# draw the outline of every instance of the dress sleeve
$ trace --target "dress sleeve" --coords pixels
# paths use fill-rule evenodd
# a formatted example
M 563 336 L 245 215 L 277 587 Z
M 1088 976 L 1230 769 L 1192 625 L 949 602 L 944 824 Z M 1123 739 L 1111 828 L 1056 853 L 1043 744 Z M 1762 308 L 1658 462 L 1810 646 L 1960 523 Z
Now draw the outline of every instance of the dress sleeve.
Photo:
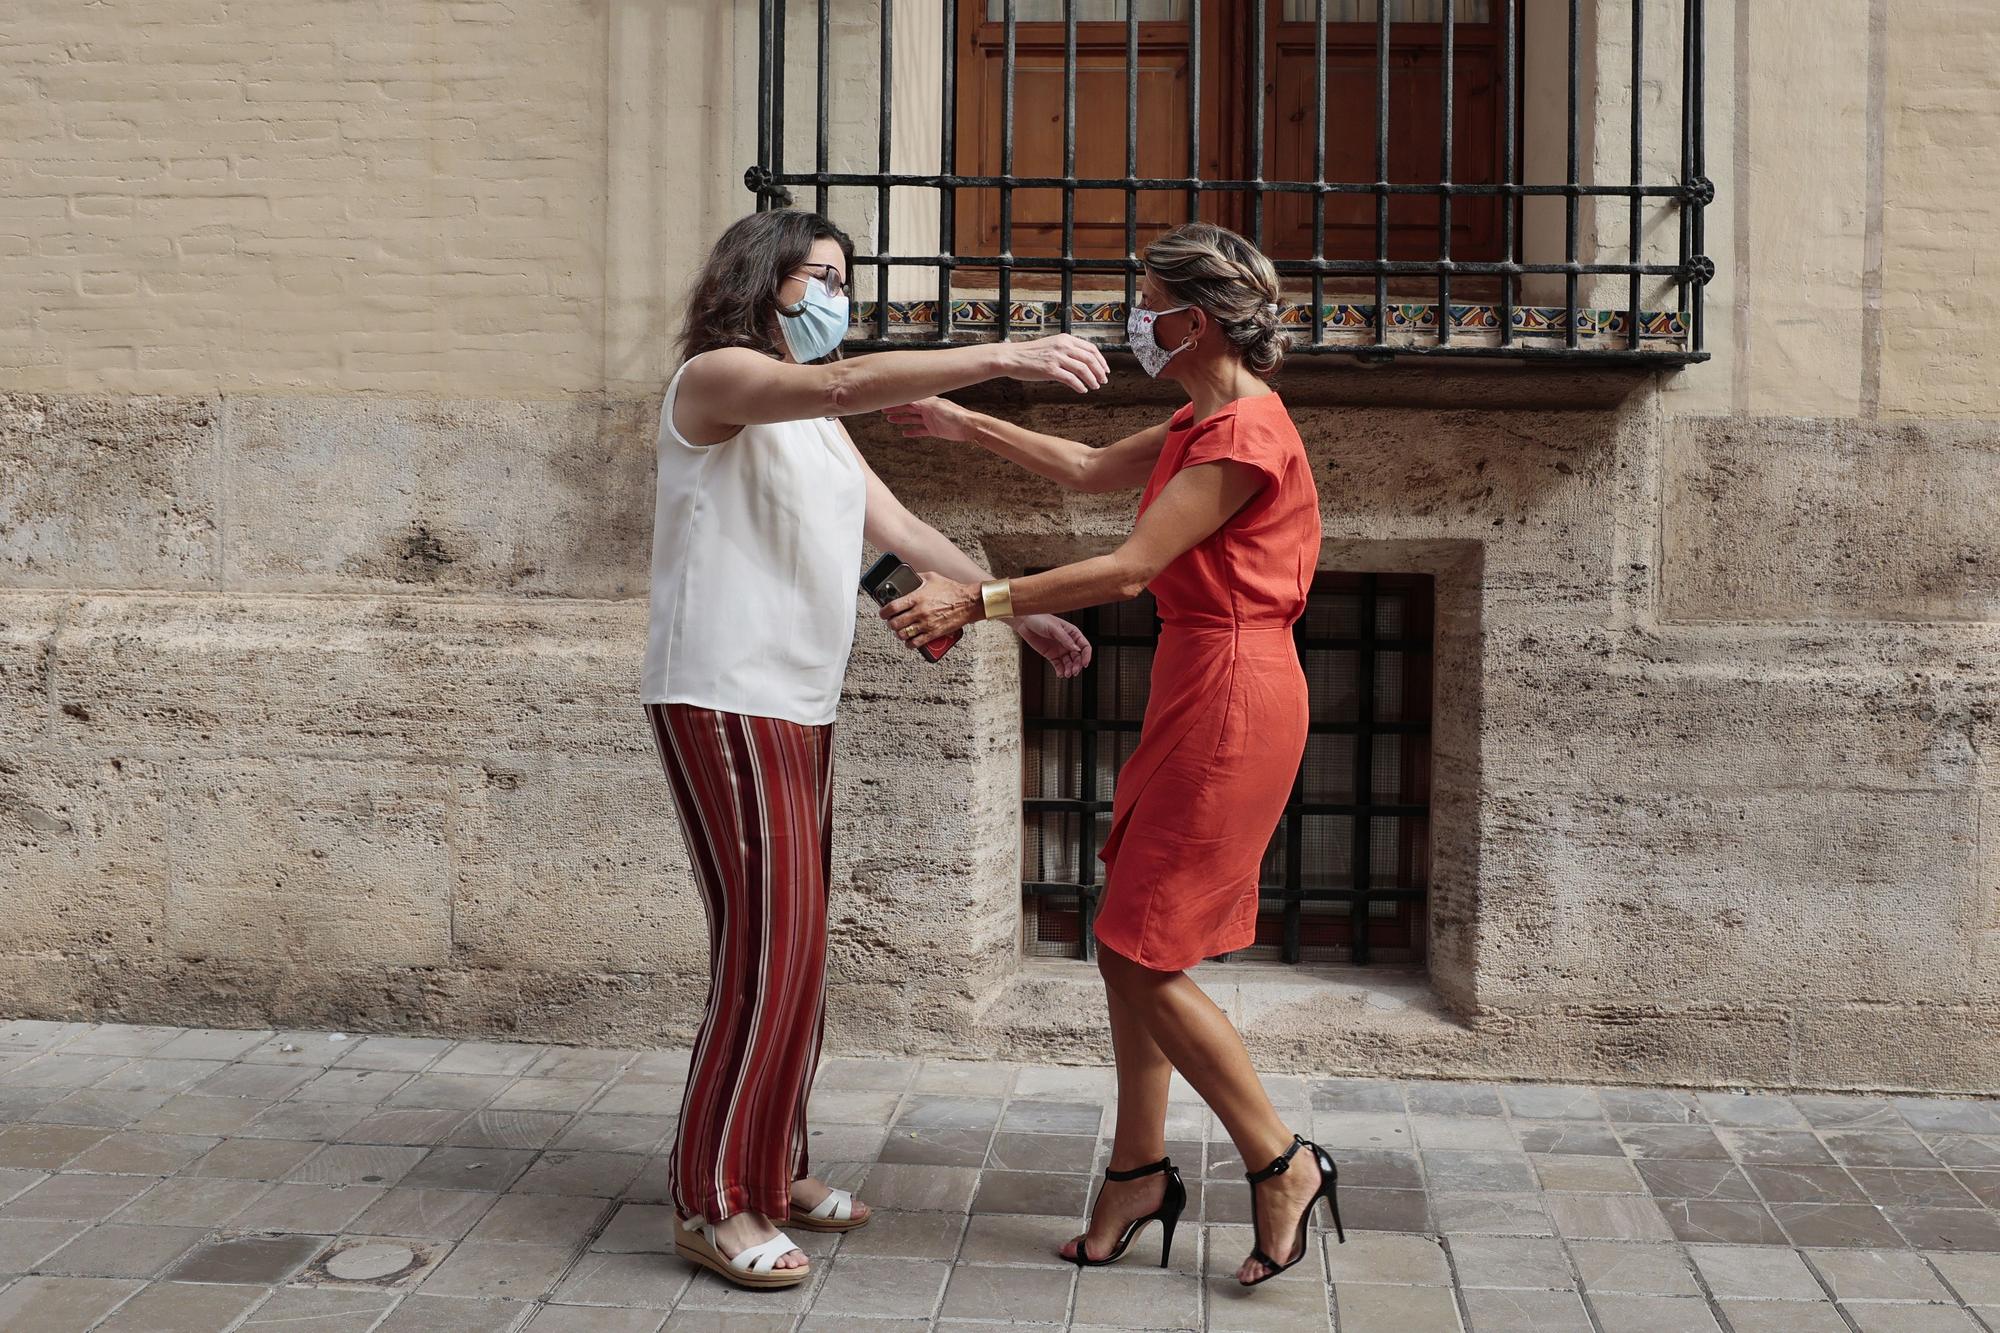
M 1219 461 L 1234 461 L 1254 468 L 1262 475 L 1265 492 L 1273 491 L 1282 480 L 1286 462 L 1285 455 L 1279 444 L 1269 433 L 1239 419 L 1235 413 L 1203 423 L 1183 456 L 1182 469 Z

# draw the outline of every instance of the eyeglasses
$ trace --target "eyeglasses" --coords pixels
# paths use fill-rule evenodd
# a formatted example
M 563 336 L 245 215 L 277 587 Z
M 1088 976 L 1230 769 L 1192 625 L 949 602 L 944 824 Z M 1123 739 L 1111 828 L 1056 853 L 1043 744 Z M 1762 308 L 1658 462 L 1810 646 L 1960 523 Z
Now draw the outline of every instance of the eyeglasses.
M 808 281 L 818 283 L 828 295 L 837 297 L 849 294 L 845 279 L 838 267 L 830 264 L 804 264 L 799 267 L 808 273 Z

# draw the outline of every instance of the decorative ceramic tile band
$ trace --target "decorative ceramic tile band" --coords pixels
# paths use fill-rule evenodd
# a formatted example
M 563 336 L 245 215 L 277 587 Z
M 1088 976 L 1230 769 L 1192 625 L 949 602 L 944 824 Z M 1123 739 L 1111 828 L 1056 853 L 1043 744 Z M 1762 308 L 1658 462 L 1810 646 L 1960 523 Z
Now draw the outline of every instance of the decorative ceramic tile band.
M 1373 338 L 1376 310 L 1374 303 L 1328 303 L 1321 306 L 1326 344 L 1335 346 Z M 1122 342 L 1127 311 L 1123 301 L 1071 303 L 1071 329 L 1081 334 L 1110 334 Z M 1565 306 L 1516 306 L 1511 311 L 1511 330 L 1520 338 L 1561 338 L 1566 335 L 1570 312 Z M 1630 310 L 1581 307 L 1575 311 L 1580 339 L 1623 340 L 1629 338 Z M 999 301 L 967 297 L 951 301 L 952 332 L 995 333 L 999 328 Z M 887 322 L 893 335 L 936 331 L 938 304 L 936 300 L 889 301 Z M 1030 333 L 1060 327 L 1061 301 L 1016 300 L 1009 303 L 1009 330 Z M 1388 306 L 1387 325 L 1392 334 L 1436 333 L 1439 322 L 1439 305 L 1398 303 Z M 1497 334 L 1502 320 L 1499 306 L 1488 304 L 1452 304 L 1448 311 L 1453 332 Z M 1686 342 L 1688 319 L 1678 311 L 1641 311 L 1641 342 Z M 1309 306 L 1287 305 L 1280 314 L 1281 325 L 1309 331 L 1312 321 Z M 864 334 L 874 331 L 876 302 L 859 300 L 854 306 L 853 327 Z

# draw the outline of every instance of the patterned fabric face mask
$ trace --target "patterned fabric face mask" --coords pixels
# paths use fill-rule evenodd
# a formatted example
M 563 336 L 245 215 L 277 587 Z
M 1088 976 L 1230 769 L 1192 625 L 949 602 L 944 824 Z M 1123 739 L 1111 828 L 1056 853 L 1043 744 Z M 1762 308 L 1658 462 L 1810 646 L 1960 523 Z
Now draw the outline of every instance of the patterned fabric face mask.
M 1133 353 L 1147 376 L 1157 378 L 1172 357 L 1185 349 L 1185 343 L 1171 350 L 1162 348 L 1155 337 L 1153 326 L 1160 317 L 1188 310 L 1190 305 L 1167 310 L 1157 311 L 1135 307 L 1128 313 L 1127 328 L 1128 342 Z

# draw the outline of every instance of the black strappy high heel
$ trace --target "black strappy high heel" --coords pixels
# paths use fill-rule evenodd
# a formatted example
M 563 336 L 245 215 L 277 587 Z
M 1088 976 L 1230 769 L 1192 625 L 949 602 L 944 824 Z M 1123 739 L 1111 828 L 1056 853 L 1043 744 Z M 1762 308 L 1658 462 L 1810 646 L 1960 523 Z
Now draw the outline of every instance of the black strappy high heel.
M 1087 1232 L 1077 1237 L 1072 1262 L 1079 1266 L 1106 1266 L 1121 1260 L 1137 1234 L 1148 1222 L 1159 1221 L 1162 1227 L 1161 1268 L 1168 1266 L 1175 1229 L 1187 1202 L 1187 1193 L 1179 1172 L 1168 1157 L 1139 1168 L 1121 1171 L 1108 1168 L 1104 1171 L 1105 1180 L 1113 1182 L 1128 1182 L 1163 1172 L 1168 1176 L 1161 1204 L 1153 1212 L 1128 1223 L 1113 1250 L 1102 1258 L 1090 1258 L 1087 1249 Z
M 1261 1170 L 1245 1173 L 1253 1192 L 1253 1228 L 1255 1243 L 1249 1257 L 1264 1265 L 1268 1271 L 1262 1276 L 1240 1285 L 1254 1286 L 1277 1276 L 1298 1263 L 1307 1254 L 1307 1228 L 1313 1208 L 1322 1198 L 1327 1202 L 1339 1242 L 1344 1244 L 1344 1230 L 1341 1224 L 1336 1194 L 1337 1168 L 1330 1156 L 1320 1146 L 1295 1135 L 1292 1143 L 1283 1154 Z M 1290 1169 L 1291 1159 L 1301 1147 L 1309 1148 L 1321 1175 L 1320 1187 L 1306 1205 L 1298 1220 L 1294 1240 L 1295 1253 L 1290 1261 L 1281 1266 L 1265 1250 L 1261 1229 L 1255 1225 L 1255 1193 L 1258 1185 Z

